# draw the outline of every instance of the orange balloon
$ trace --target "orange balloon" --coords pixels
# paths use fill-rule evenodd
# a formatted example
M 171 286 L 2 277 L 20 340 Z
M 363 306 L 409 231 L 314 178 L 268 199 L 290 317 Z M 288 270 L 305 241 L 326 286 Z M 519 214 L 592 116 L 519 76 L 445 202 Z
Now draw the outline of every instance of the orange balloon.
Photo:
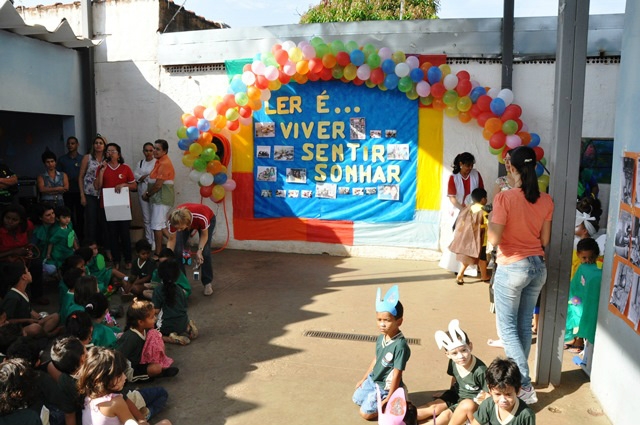
M 186 127 L 186 121 L 189 117 L 193 116 L 189 113 L 183 113 L 181 117 L 181 121 Z
M 301 84 L 305 84 L 309 79 L 307 75 L 301 75 L 301 76 L 298 82 Z
M 299 74 L 304 75 L 308 73 L 309 72 L 309 68 L 308 61 L 304 60 L 302 60 L 296 63 L 296 70 Z
M 213 175 L 215 175 L 221 172 L 222 170 L 222 164 L 217 160 L 212 160 L 207 163 L 206 171 Z
M 444 110 L 447 105 L 443 102 L 441 98 L 435 98 L 432 103 L 432 107 L 437 110 Z
M 499 118 L 493 117 L 487 120 L 484 127 L 485 129 L 486 130 L 492 134 L 502 129 L 503 122 L 502 124 L 502 122 Z
M 259 100 L 250 100 L 247 105 L 254 111 L 258 111 L 258 110 L 262 109 L 262 102 Z
M 224 128 L 226 124 L 227 120 L 225 116 L 221 115 L 217 115 L 212 122 L 213 126 L 217 128 Z
M 271 81 L 270 80 L 269 85 L 268 87 L 270 91 L 275 91 L 279 90 L 282 85 L 282 84 L 279 80 L 275 79 L 277 80 Z
M 247 95 L 250 100 L 259 100 L 261 95 L 261 90 L 253 86 L 249 86 L 247 90 Z
M 494 133 L 485 128 L 482 133 L 483 137 L 487 140 L 490 140 L 492 135 L 494 134 Z
M 527 132 L 520 132 L 516 134 L 521 138 L 522 142 L 522 145 L 526 145 L 530 143 L 531 139 L 531 134 Z
M 325 68 L 333 68 L 336 64 L 336 58 L 333 54 L 329 53 L 326 53 L 322 58 L 322 62 Z
M 465 123 L 468 123 L 472 118 L 471 114 L 468 112 L 461 112 L 458 114 L 458 118 L 461 122 Z

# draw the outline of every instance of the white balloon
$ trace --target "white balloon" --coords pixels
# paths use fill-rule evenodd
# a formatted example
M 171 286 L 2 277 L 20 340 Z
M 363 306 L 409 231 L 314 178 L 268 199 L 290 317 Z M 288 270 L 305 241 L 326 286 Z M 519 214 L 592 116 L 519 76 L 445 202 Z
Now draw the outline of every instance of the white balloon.
M 261 92 L 261 100 L 263 101 L 267 101 L 270 99 L 271 95 L 271 91 L 267 88 L 268 89 L 263 89 Z
M 392 52 L 389 48 L 385 47 L 383 47 L 379 49 L 378 54 L 380 57 L 382 62 L 383 61 L 391 58 Z
M 292 76 L 297 72 L 296 67 L 296 66 L 292 61 L 288 60 L 286 64 L 284 65 L 283 70 L 284 73 L 289 76 Z
M 368 64 L 364 64 L 357 68 L 357 77 L 361 80 L 365 81 L 369 79 L 371 73 L 371 69 L 369 65 Z
M 264 76 L 270 81 L 273 81 L 277 79 L 279 74 L 278 69 L 274 66 L 268 66 L 265 70 Z
M 514 97 L 512 90 L 508 89 L 503 89 L 499 92 L 498 97 L 504 100 L 506 106 L 511 105 L 509 104 L 513 103 Z
M 263 75 L 265 71 L 265 66 L 263 62 L 259 61 L 254 61 L 251 66 L 251 70 L 257 75 Z
M 430 84 L 425 81 L 421 81 L 417 83 L 416 87 L 416 91 L 418 95 L 422 97 L 426 97 L 429 96 L 430 92 Z
M 256 77 L 254 73 L 250 71 L 245 71 L 242 75 L 242 81 L 246 86 L 250 86 L 254 84 L 256 79 Z
M 197 183 L 200 179 L 203 173 L 198 171 L 194 169 L 189 174 L 189 179 L 192 181 Z
M 200 185 L 205 186 L 209 186 L 214 183 L 213 182 L 214 178 L 211 174 L 207 172 L 208 173 L 202 173 L 199 180 Z
M 398 63 L 395 68 L 395 72 L 397 76 L 401 78 L 406 76 L 409 74 L 410 70 L 409 66 L 405 63 Z
M 447 90 L 454 90 L 458 83 L 458 79 L 456 75 L 451 74 L 447 74 L 442 82 Z
M 493 99 L 495 99 L 498 95 L 500 91 L 500 89 L 498 88 L 492 88 L 488 91 L 487 95 L 488 95 Z
M 415 56 L 409 56 L 408 58 L 407 56 L 406 63 L 409 65 L 410 69 L 414 69 L 419 67 L 419 59 Z
M 310 45 L 310 44 L 307 40 L 303 40 L 298 43 L 298 48 L 302 49 L 304 46 Z M 287 50 L 288 52 L 288 49 Z
M 210 107 L 208 108 L 206 108 L 203 112 L 203 116 L 205 120 L 211 121 L 216 117 L 217 113 L 215 109 Z
M 296 45 L 293 41 L 289 40 L 286 41 L 281 44 L 283 50 L 287 51 L 293 47 L 296 47 Z

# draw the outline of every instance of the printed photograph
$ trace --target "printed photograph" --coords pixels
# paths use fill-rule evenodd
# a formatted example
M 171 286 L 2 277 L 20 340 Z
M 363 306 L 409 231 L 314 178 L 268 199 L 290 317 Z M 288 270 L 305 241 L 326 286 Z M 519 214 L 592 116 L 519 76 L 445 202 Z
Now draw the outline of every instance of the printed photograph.
M 628 319 L 634 324 L 633 328 L 637 330 L 640 319 L 640 276 L 636 275 L 634 276 L 636 277 L 633 281 L 631 292 L 631 297 L 629 301 L 630 305 L 629 304 Z
M 387 146 L 387 160 L 409 160 L 409 144 L 391 144 Z
M 286 182 L 289 183 L 305 184 L 307 181 L 307 170 L 304 168 L 286 168 Z
M 366 140 L 366 131 L 365 118 L 350 118 L 350 140 Z
M 257 146 L 257 150 L 256 157 L 260 159 L 269 159 L 271 156 L 271 147 L 269 146 L 259 146 L 261 145 Z
M 626 308 L 629 293 L 635 276 L 636 280 L 638 276 L 634 274 L 631 268 L 618 260 L 617 264 L 617 268 L 615 275 L 614 285 L 609 303 L 615 307 L 623 315 Z
M 371 130 L 370 133 L 370 137 L 371 139 L 378 138 L 382 138 L 382 131 L 380 130 Z
M 399 201 L 399 185 L 379 185 L 378 188 L 378 199 L 382 200 Z
M 332 199 L 336 199 L 337 185 L 330 183 L 316 183 L 316 197 L 319 198 Z
M 272 191 L 270 190 L 262 190 L 261 193 L 261 197 L 270 198 L 272 197 Z
M 262 166 L 257 166 L 257 181 L 273 182 L 277 182 L 277 172 L 276 167 Z
M 275 137 L 275 122 L 257 122 L 254 124 L 255 134 L 255 138 L 270 138 Z
M 364 196 L 364 188 L 353 188 L 353 195 L 356 196 Z
M 385 138 L 396 138 L 397 136 L 397 130 L 385 130 Z
M 288 196 L 288 198 L 299 198 L 299 190 L 288 190 L 287 194 Z
M 338 193 L 341 195 L 349 195 L 350 193 L 350 188 L 348 187 L 339 187 L 338 189 Z
M 301 197 L 304 198 L 312 198 L 313 194 L 311 190 L 302 190 L 301 193 Z
M 281 161 L 294 161 L 294 146 L 289 146 L 275 145 L 274 148 L 274 160 Z
M 377 194 L 377 188 L 368 187 L 364 189 L 366 190 L 365 191 L 366 195 L 373 195 Z
M 286 198 L 286 190 L 276 190 L 275 195 L 275 197 L 284 198 Z
M 624 210 L 620 210 L 619 219 L 616 228 L 616 232 L 614 240 L 615 253 L 627 260 L 629 260 L 630 241 L 632 230 L 632 217 L 630 213 Z
M 632 201 L 634 166 L 635 162 L 633 158 L 623 157 L 623 164 L 622 168 L 623 172 L 621 175 L 621 202 L 626 204 L 631 205 Z
M 633 216 L 633 227 L 631 240 L 631 244 L 630 259 L 631 263 L 637 267 L 640 267 L 640 220 L 637 216 Z

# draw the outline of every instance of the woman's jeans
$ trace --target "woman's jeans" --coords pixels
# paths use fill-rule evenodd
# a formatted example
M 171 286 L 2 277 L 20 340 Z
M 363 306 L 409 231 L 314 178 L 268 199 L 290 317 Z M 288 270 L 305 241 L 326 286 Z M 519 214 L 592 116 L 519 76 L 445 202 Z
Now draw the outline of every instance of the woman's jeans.
M 208 230 L 208 237 L 202 253 L 203 257 L 203 262 L 201 266 L 202 272 L 202 284 L 206 285 L 213 282 L 213 278 L 212 261 L 211 250 L 210 246 L 216 223 L 215 215 L 211 220 Z M 185 267 L 183 261 L 183 251 L 187 245 L 190 236 L 191 230 L 189 229 L 183 231 L 177 232 L 176 239 L 175 252 L 176 258 L 181 266 L 182 272 L 186 274 Z
M 532 318 L 537 299 L 546 280 L 547 273 L 545 264 L 542 256 L 532 256 L 508 265 L 501 265 L 497 268 L 494 285 L 494 294 L 498 335 L 502 338 L 506 355 L 517 363 L 522 376 L 522 386 L 529 386 L 531 382 L 528 363 L 528 357 L 530 352 L 532 335 Z

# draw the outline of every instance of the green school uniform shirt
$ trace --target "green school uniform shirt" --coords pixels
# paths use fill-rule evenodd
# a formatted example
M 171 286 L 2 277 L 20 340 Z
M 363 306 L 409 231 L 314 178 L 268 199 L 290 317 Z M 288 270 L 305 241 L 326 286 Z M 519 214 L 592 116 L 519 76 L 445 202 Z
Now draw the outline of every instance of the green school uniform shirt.
M 188 280 L 185 274 L 181 272 L 176 284 L 180 287 L 185 291 L 187 298 L 192 294 L 192 289 Z M 158 275 L 158 269 L 156 268 L 153 272 L 151 279 L 151 282 L 161 283 L 161 280 Z
M 586 339 L 593 344 L 594 342 L 597 322 L 601 283 L 602 277 L 602 270 L 595 264 L 582 264 L 578 269 L 576 275 L 580 274 L 584 279 L 584 297 L 582 301 L 583 310 L 579 324 L 579 328 L 576 336 Z
M 99 254 L 92 258 L 86 268 L 88 275 L 95 276 L 98 281 L 99 290 L 103 293 L 106 293 L 112 277 L 112 268 L 106 267 L 106 263 L 103 254 Z
M 77 388 L 77 380 L 68 374 L 66 373 L 62 373 L 57 381 L 59 392 L 58 408 L 65 414 L 76 413 L 76 423 L 81 424 L 82 422 L 81 413 L 83 405 L 83 399 L 79 394 Z
M 380 335 L 377 340 L 376 345 L 376 361 L 372 373 L 372 380 L 383 389 L 387 390 L 390 388 L 393 375 L 392 373 L 393 369 L 405 370 L 406 364 L 409 359 L 411 352 L 407 342 L 402 333 L 398 332 L 393 338 L 388 341 L 384 341 L 385 335 Z M 404 385 L 401 380 L 400 386 Z
M 116 344 L 116 349 L 122 353 L 131 363 L 132 367 L 138 366 L 140 364 L 142 352 L 143 350 L 146 338 L 146 333 L 143 335 L 132 329 L 130 329 L 125 331 Z
M 45 257 L 50 241 L 51 234 L 54 226 L 53 224 L 47 225 L 43 224 L 36 227 L 33 233 L 33 241 L 36 246 L 40 252 L 41 257 Z
M 457 392 L 459 399 L 473 399 L 483 390 L 488 392 L 485 377 L 487 367 L 481 360 L 474 356 L 472 366 L 470 371 L 468 371 L 461 366 L 456 365 L 452 360 L 449 360 L 447 374 L 454 377 L 456 381 L 451 389 Z
M 117 340 L 116 334 L 121 332 L 120 328 L 114 327 L 109 327 L 102 323 L 98 323 L 94 322 L 93 324 L 92 343 L 96 346 L 104 347 L 109 348 L 115 348 Z
M 63 229 L 58 225 L 52 225 L 52 229 L 50 235 L 49 242 L 52 246 L 50 257 L 50 263 L 57 267 L 61 266 L 65 259 L 73 255 L 74 250 L 73 248 L 76 235 L 70 225 Z
M 24 408 L 10 413 L 4 416 L 0 417 L 0 425 L 43 425 L 39 414 L 28 408 Z
M 187 311 L 187 297 L 185 292 L 179 285 L 176 289 L 176 298 L 173 306 L 169 306 L 165 297 L 162 285 L 153 290 L 152 301 L 156 309 L 161 309 L 157 325 L 160 331 L 164 335 L 168 335 L 173 332 L 180 334 L 186 333 L 189 321 Z
M 2 302 L 1 310 L 5 312 L 8 320 L 17 319 L 30 319 L 32 308 L 28 296 L 15 288 L 10 288 Z
M 474 418 L 482 425 L 536 425 L 535 412 L 519 399 L 516 399 L 516 403 L 509 417 L 505 418 L 501 421 L 498 416 L 498 406 L 494 403 L 493 399 L 490 397 L 483 401 L 478 409 L 474 414 Z
M 60 309 L 59 307 L 60 323 L 65 325 L 67 317 L 74 311 L 83 310 L 84 312 L 84 307 L 77 305 L 74 301 L 74 294 L 68 290 L 61 296 L 60 302 Z

